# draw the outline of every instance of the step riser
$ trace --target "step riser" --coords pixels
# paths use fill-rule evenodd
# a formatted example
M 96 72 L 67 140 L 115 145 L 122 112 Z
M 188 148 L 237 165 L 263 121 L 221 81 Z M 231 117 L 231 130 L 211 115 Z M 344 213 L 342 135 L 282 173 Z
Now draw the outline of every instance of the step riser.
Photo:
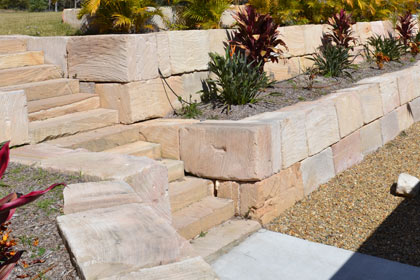
M 44 56 L 42 51 L 40 52 L 27 52 L 12 54 L 0 55 L 0 69 L 6 69 L 27 66 L 31 66 L 44 64 Z
M 148 157 L 152 159 L 160 159 L 161 157 L 161 149 L 159 144 L 150 143 L 142 141 L 139 141 L 125 145 L 113 148 L 113 149 L 106 150 L 103 152 L 115 153 L 120 154 L 124 154 L 141 157 Z
M 100 104 L 100 98 L 96 96 L 94 97 L 67 105 L 53 108 L 32 113 L 29 114 L 29 120 L 32 121 L 44 120 L 50 118 L 62 116 L 73 113 L 86 111 L 99 108 Z
M 0 88 L 0 91 L 24 90 L 28 101 L 32 101 L 72 94 L 79 93 L 79 81 L 71 79 L 60 79 L 58 80 L 52 80 L 39 83 L 33 85 L 29 84 L 12 86 Z
M 173 162 L 170 160 L 163 160 L 165 163 L 165 161 L 168 163 L 166 164 L 165 164 L 168 170 L 169 182 L 172 182 L 180 179 L 184 177 L 185 176 L 184 169 L 184 165 L 182 161 L 173 161 Z
M 14 39 L 3 39 L 5 40 L 0 40 L 0 54 L 4 54 L 21 52 L 25 52 L 27 49 L 26 43 L 24 40 Z
M 44 81 L 54 79 L 58 79 L 62 78 L 62 72 L 55 66 L 51 66 L 40 66 L 16 68 L 0 70 L 0 87 L 16 85 L 34 82 Z
M 42 121 L 31 122 L 29 126 L 30 134 L 32 143 L 38 143 L 47 140 L 65 136 L 72 135 L 77 133 L 96 129 L 112 125 L 118 123 L 118 112 L 113 110 L 101 109 L 96 109 L 86 112 L 76 113 L 55 118 Z
M 201 179 L 189 177 L 185 177 L 184 180 L 172 182 L 169 186 L 169 193 L 172 213 L 173 213 L 194 203 L 199 201 L 205 197 L 209 196 L 213 196 L 213 191 L 214 185 L 212 181 L 208 180 Z

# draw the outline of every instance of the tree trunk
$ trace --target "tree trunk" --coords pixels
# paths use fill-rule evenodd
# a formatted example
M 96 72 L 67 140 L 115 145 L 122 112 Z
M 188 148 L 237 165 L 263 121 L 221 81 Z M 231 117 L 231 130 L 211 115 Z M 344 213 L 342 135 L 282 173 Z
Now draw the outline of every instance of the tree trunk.
M 56 1 L 55 4 L 55 12 L 58 12 L 58 1 Z

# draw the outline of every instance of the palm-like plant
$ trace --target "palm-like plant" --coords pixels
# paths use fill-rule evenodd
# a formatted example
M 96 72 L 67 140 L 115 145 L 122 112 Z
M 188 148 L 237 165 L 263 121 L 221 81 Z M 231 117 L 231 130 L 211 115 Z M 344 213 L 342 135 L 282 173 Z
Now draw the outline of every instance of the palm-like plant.
M 220 20 L 223 12 L 229 8 L 232 1 L 230 0 L 174 0 L 173 3 L 181 9 L 179 15 L 181 18 L 181 25 L 188 29 L 194 28 L 205 29 L 209 29 L 220 28 Z
M 146 23 L 155 15 L 160 15 L 160 10 L 151 8 L 155 6 L 155 2 L 152 0 L 85 0 L 82 4 L 82 8 L 79 14 L 79 19 L 85 15 L 88 15 L 92 17 L 91 24 L 97 28 L 100 33 L 138 33 L 153 29 L 153 26 Z

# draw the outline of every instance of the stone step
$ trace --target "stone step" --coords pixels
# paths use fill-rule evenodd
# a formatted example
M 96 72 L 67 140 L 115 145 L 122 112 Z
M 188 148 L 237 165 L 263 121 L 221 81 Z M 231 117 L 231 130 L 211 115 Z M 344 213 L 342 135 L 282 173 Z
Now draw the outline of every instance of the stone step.
M 212 228 L 206 233 L 204 237 L 198 237 L 190 242 L 192 245 L 196 254 L 204 258 L 208 263 L 212 263 L 219 257 L 225 254 L 252 234 L 258 231 L 262 227 L 258 221 L 238 219 L 234 218 Z
M 63 74 L 61 70 L 56 66 L 54 65 L 42 64 L 44 65 L 27 66 L 0 70 L 0 87 L 29 83 L 62 78 Z
M 93 130 L 99 128 L 104 127 L 118 123 L 118 112 L 114 110 L 100 108 L 83 112 L 79 112 L 45 120 L 30 122 L 29 129 L 30 136 L 33 143 L 38 143 L 47 140 L 74 134 L 85 131 Z
M 216 198 L 217 197 L 205 197 L 205 198 L 182 209 L 174 213 L 173 214 L 173 225 L 177 230 L 180 235 L 187 239 L 191 239 L 207 231 L 211 228 L 228 220 L 234 216 L 234 205 L 232 200 Z
M 104 151 L 105 152 L 106 152 L 131 155 L 136 156 L 143 156 L 148 157 L 154 159 L 160 159 L 161 157 L 161 149 L 160 144 L 151 143 L 143 141 L 138 141 L 136 142 L 127 144 L 109 149 Z
M 184 280 L 218 280 L 219 278 L 214 272 L 209 264 L 204 261 L 201 257 L 194 257 L 196 258 L 191 258 L 174 263 L 152 267 L 153 268 L 145 268 L 138 271 L 130 272 L 117 275 L 102 279 L 103 280 L 136 280 L 140 279 L 143 280 Z
M 139 135 L 138 127 L 135 125 L 126 125 L 118 124 L 112 126 L 101 128 L 95 130 L 89 131 L 66 137 L 55 139 L 48 142 L 50 144 L 61 147 L 66 148 L 74 149 L 81 148 L 88 150 L 92 152 L 98 152 L 114 148 L 115 147 L 135 142 L 140 140 Z
M 165 165 L 168 170 L 168 176 L 169 182 L 172 182 L 180 179 L 184 177 L 185 176 L 184 169 L 184 162 L 179 160 L 166 159 L 162 159 L 160 162 L 164 165 Z
M 49 98 L 78 93 L 79 93 L 79 81 L 75 79 L 66 79 L 62 78 L 58 79 L 36 82 L 23 84 L 4 87 L 0 87 L 0 91 L 5 91 L 24 90 L 27 97 L 27 101 L 31 101 Z
M 175 212 L 192 204 L 199 201 L 204 198 L 208 196 L 214 196 L 214 185 L 212 181 L 199 178 L 187 176 L 183 178 L 169 184 L 169 194 L 172 212 Z
M 0 42 L 0 54 L 5 54 L 12 53 L 23 52 L 27 51 L 27 47 L 26 42 L 25 40 L 17 39 L 1 39 Z
M 44 64 L 44 55 L 42 51 L 31 51 L 29 52 L 23 52 L 8 54 L 1 54 L 0 57 L 0 69 L 4 69 L 20 67 L 27 66 L 39 65 Z
M 28 102 L 28 111 L 33 111 L 29 113 L 29 120 L 32 121 L 43 120 L 56 117 L 62 116 L 73 113 L 86 111 L 96 109 L 100 107 L 100 99 L 98 95 L 92 94 L 86 94 L 81 93 L 77 94 L 67 95 L 45 99 L 37 100 Z M 45 109 L 38 110 L 43 107 Z M 70 102 L 71 99 L 74 102 Z

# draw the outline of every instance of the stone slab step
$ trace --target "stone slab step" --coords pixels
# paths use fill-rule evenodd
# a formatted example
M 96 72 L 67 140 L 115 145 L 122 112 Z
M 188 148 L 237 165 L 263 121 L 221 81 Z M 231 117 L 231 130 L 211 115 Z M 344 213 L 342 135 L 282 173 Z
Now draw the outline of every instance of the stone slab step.
M 38 100 L 72 94 L 79 93 L 79 81 L 75 79 L 63 79 L 58 79 L 36 82 L 24 84 L 9 86 L 0 88 L 0 91 L 24 90 L 28 101 Z
M 168 170 L 168 176 L 169 182 L 174 182 L 172 181 L 178 180 L 184 177 L 185 176 L 184 169 L 184 162 L 179 160 L 166 159 L 162 159 L 160 162 L 164 165 L 165 165 Z
M 79 112 L 45 120 L 30 122 L 29 127 L 30 137 L 32 142 L 37 143 L 47 140 L 74 134 L 99 128 L 104 127 L 118 123 L 118 112 L 114 110 L 100 108 L 83 112 Z
M 62 78 L 63 76 L 61 69 L 54 65 L 42 64 L 44 65 L 27 66 L 0 70 L 0 87 L 7 86 L 29 83 Z
M 86 111 L 96 109 L 100 107 L 100 99 L 98 95 L 90 94 L 85 94 L 81 93 L 77 94 L 68 95 L 33 101 L 28 102 L 28 109 L 34 110 L 41 108 L 45 108 L 45 109 L 34 112 L 29 113 L 29 120 L 34 121 L 43 120 L 56 117 L 62 116 L 73 113 Z M 75 101 L 67 104 L 56 106 L 60 101 L 63 103 L 72 99 Z M 37 104 L 30 104 L 35 103 Z
M 198 235 L 207 231 L 211 228 L 228 220 L 234 216 L 234 205 L 232 200 L 216 198 L 217 197 L 205 197 L 204 199 L 180 210 L 174 213 L 173 214 L 173 225 L 177 230 L 180 235 L 187 239 L 191 239 Z
M 143 156 L 148 157 L 154 159 L 160 159 L 161 157 L 161 148 L 160 144 L 151 143 L 143 141 L 137 141 L 135 142 L 116 147 L 103 151 L 105 152 L 116 153 L 120 154 L 124 154 L 136 156 Z
M 261 227 L 259 222 L 251 220 L 236 219 L 232 219 L 210 229 L 204 237 L 198 237 L 190 241 L 195 252 L 200 256 L 210 263 L 214 262 L 217 258 L 225 254 L 252 234 L 258 231 Z
M 105 280 L 136 280 L 140 279 L 143 280 L 184 280 L 219 280 L 218 276 L 214 273 L 210 265 L 204 261 L 201 257 L 195 257 L 182 261 L 170 264 L 158 266 L 151 268 L 146 268 L 139 271 L 122 274 L 102 279 Z
M 172 212 L 175 212 L 200 200 L 208 196 L 214 196 L 214 185 L 212 181 L 199 178 L 186 176 L 180 179 L 169 184 L 169 194 Z
M 139 141 L 139 133 L 137 125 L 126 125 L 118 124 L 112 126 L 101 128 L 95 130 L 89 131 L 66 137 L 55 139 L 48 142 L 50 144 L 61 147 L 66 148 L 74 149 L 81 148 L 88 150 L 92 152 L 98 152 L 102 151 L 137 141 Z
M 44 55 L 42 51 L 32 51 L 28 52 L 23 52 L 8 54 L 0 54 L 0 69 L 5 69 L 19 67 L 27 66 L 38 65 L 44 64 Z
M 27 45 L 25 40 L 17 39 L 1 39 L 0 42 L 0 54 L 15 53 L 21 52 L 25 52 L 27 49 Z
M 129 271 L 137 271 L 141 269 L 171 263 L 187 258 L 191 251 L 191 247 L 185 239 L 181 238 L 167 220 L 159 216 L 150 206 L 140 203 L 136 203 L 92 210 L 61 216 L 56 219 L 60 233 L 68 248 L 83 279 L 101 279 Z

